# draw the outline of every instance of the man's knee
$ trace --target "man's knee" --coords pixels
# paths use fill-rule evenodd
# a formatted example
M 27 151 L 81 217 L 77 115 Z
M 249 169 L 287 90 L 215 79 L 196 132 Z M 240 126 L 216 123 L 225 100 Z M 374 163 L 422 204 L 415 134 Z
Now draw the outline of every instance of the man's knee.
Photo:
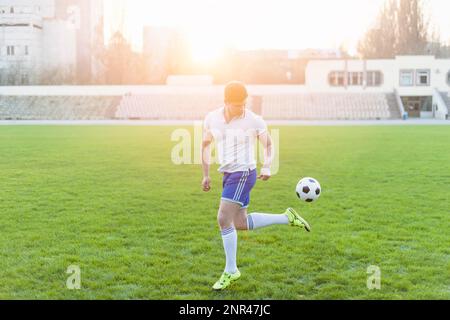
M 227 211 L 227 210 L 220 209 L 218 215 L 218 223 L 222 230 L 225 229 L 230 228 L 233 224 L 232 214 L 228 212 Z
M 218 223 L 221 228 L 221 229 L 225 229 L 231 227 L 231 225 L 228 219 L 220 212 L 219 211 L 218 219 Z
M 233 226 L 235 221 L 234 221 L 236 216 L 240 209 L 238 205 L 225 203 L 222 203 L 219 210 L 218 215 L 218 220 L 219 226 L 223 229 L 221 230 L 229 228 Z

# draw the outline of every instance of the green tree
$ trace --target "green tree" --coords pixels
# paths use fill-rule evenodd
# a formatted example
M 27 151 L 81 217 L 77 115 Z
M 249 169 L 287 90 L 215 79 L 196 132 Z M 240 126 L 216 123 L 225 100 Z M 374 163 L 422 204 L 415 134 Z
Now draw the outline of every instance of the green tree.
M 358 45 L 358 50 L 361 56 L 368 59 L 375 58 L 393 58 L 397 55 L 411 55 L 430 54 L 429 49 L 429 38 L 430 40 L 429 24 L 426 19 L 424 13 L 422 0 L 387 0 L 380 12 L 373 27 L 369 29 L 360 41 Z
M 429 25 L 425 20 L 423 9 L 422 1 L 418 0 L 400 0 L 398 4 L 397 16 L 398 18 L 397 28 L 398 32 L 398 37 L 396 43 L 396 47 L 395 54 L 406 54 L 413 55 L 428 54 L 427 49 L 427 45 L 429 37 Z

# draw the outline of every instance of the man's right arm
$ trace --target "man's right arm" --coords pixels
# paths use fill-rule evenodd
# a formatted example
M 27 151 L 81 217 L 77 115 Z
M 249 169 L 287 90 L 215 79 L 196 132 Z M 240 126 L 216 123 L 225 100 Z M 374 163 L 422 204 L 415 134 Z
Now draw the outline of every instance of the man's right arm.
M 211 162 L 211 145 L 213 140 L 213 136 L 209 130 L 205 130 L 203 135 L 202 150 L 202 161 L 203 175 L 203 179 L 202 183 L 203 191 L 208 192 L 211 190 L 210 166 Z

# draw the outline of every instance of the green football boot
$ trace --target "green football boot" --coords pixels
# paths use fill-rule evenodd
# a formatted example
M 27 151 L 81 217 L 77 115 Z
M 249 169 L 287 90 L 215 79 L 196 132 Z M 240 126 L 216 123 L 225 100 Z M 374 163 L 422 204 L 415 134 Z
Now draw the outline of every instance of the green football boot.
M 241 274 L 239 270 L 236 273 L 232 274 L 225 272 L 223 274 L 219 280 L 214 284 L 213 289 L 217 291 L 225 290 L 228 287 L 234 282 L 238 280 L 241 276 Z
M 294 209 L 290 208 L 288 208 L 285 213 L 288 216 L 290 225 L 295 227 L 299 227 L 304 228 L 307 232 L 311 232 L 311 228 L 307 221 L 300 216 Z

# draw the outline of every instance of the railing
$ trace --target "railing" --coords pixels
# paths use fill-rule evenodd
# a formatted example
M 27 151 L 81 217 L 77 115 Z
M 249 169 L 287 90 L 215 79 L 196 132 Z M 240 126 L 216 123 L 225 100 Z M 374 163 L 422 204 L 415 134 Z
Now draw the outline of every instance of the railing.
M 402 119 L 405 120 L 407 119 L 408 115 L 406 111 L 405 110 L 404 106 L 397 89 L 394 89 L 394 92 L 398 107 L 399 107 L 400 114 Z
M 448 107 L 441 94 L 437 89 L 438 88 L 433 88 L 433 104 L 435 112 L 435 116 L 434 114 L 435 119 L 443 120 L 447 120 L 449 112 Z

